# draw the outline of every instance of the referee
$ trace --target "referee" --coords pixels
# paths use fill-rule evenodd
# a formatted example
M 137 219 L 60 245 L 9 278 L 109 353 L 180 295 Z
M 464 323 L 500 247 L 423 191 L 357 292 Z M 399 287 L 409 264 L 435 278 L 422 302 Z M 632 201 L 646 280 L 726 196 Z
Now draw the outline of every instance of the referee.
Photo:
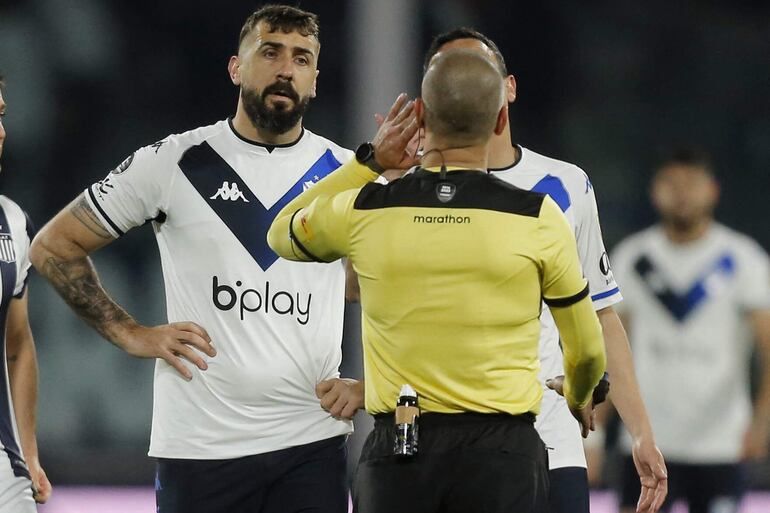
M 565 397 L 586 434 L 590 425 L 591 393 L 604 371 L 605 359 L 601 331 L 581 272 L 574 237 L 559 207 L 545 195 L 521 190 L 487 174 L 487 152 L 491 134 L 500 132 L 508 119 L 501 75 L 485 56 L 469 50 L 450 50 L 436 57 L 422 80 L 422 97 L 385 122 L 380 132 L 386 140 L 398 136 L 397 126 L 405 126 L 402 141 L 419 126 L 425 129 L 425 150 L 421 168 L 387 185 L 372 183 L 381 167 L 393 164 L 377 153 L 379 145 L 361 145 L 354 159 L 286 206 L 268 231 L 268 242 L 279 255 L 293 260 L 332 261 L 347 255 L 360 277 L 367 409 L 377 420 L 361 454 L 353 500 L 361 513 L 458 511 L 547 512 L 548 473 L 546 450 L 532 424 L 543 394 L 537 379 L 540 299 L 551 307 L 562 338 L 566 373 Z M 421 410 L 419 455 L 405 461 L 394 456 L 394 410 L 401 385 L 408 384 L 418 393 Z

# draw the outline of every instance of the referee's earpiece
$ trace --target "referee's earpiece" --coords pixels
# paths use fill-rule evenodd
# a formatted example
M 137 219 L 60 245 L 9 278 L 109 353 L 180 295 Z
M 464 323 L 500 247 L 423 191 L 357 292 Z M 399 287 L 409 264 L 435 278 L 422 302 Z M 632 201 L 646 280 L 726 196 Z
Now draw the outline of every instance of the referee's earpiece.
M 440 179 L 442 179 L 442 180 L 446 178 L 447 170 L 447 168 L 445 164 L 443 162 L 440 169 Z

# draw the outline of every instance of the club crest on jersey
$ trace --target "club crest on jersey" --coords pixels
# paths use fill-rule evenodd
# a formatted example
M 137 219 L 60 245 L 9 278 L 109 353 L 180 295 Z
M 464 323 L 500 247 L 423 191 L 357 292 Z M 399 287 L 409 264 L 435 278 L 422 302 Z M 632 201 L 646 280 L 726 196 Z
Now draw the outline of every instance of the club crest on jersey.
M 314 186 L 320 179 L 318 175 L 314 175 L 312 179 L 313 180 L 304 181 L 303 184 L 303 192 L 306 191 Z
M 0 261 L 7 263 L 15 262 L 16 258 L 15 251 L 12 238 L 10 233 L 0 233 Z
M 456 187 L 454 184 L 447 182 L 440 182 L 436 185 L 436 189 L 435 189 L 437 197 L 442 203 L 446 203 L 452 200 L 456 193 Z
M 117 168 L 112 171 L 112 174 L 119 175 L 126 171 L 130 167 L 135 155 L 135 151 L 125 159 Z
M 210 199 L 220 199 L 232 201 L 241 200 L 246 203 L 250 201 L 244 197 L 243 191 L 240 190 L 236 182 L 231 183 L 225 180 L 222 185 Z

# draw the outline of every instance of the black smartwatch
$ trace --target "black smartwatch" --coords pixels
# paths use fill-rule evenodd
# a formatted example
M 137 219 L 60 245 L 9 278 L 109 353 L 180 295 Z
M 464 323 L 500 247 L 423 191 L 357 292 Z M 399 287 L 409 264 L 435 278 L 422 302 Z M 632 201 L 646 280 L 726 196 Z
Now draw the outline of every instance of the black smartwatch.
M 376 173 L 381 174 L 385 169 L 376 161 L 374 147 L 371 142 L 365 142 L 358 146 L 355 153 L 356 160 L 361 164 L 366 166 Z

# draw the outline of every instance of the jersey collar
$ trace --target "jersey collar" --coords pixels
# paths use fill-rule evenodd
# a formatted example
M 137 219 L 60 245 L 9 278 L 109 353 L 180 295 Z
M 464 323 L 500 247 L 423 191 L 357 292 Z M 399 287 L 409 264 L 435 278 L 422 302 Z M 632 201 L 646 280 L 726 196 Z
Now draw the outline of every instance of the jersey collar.
M 508 166 L 500 168 L 489 168 L 488 170 L 490 173 L 508 171 L 513 169 L 519 164 L 520 164 L 524 157 L 524 150 L 521 145 L 515 144 L 516 148 L 518 149 L 518 153 L 517 157 L 512 164 Z
M 231 133 L 238 139 L 243 142 L 255 147 L 264 148 L 268 153 L 272 153 L 277 148 L 289 148 L 298 144 L 303 138 L 305 134 L 305 130 L 303 126 L 299 137 L 294 141 L 287 143 L 274 145 L 266 144 L 247 139 L 237 132 L 233 125 L 232 116 L 227 118 L 227 123 Z

